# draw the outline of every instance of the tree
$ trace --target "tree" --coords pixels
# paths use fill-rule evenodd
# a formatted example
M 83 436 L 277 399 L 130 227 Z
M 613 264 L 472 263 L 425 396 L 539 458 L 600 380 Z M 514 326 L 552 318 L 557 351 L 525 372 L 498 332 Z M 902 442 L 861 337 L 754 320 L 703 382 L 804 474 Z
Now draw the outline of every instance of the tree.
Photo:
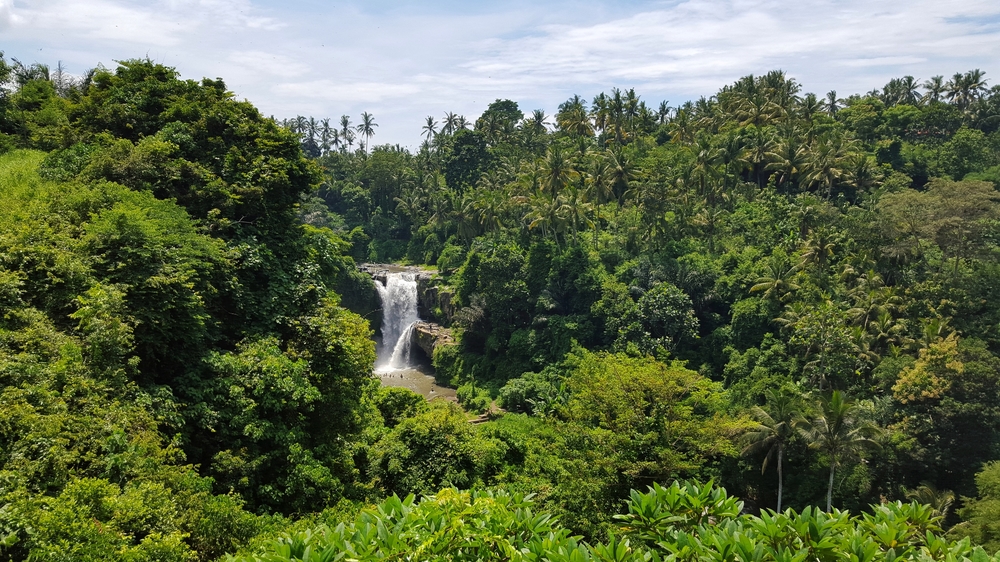
M 785 391 L 770 389 L 765 392 L 766 408 L 755 406 L 751 409 L 751 417 L 759 424 L 743 436 L 747 443 L 742 452 L 745 455 L 765 454 L 761 472 L 765 472 L 771 460 L 775 458 L 778 475 L 777 513 L 782 512 L 783 474 L 783 457 L 787 443 L 796 433 L 795 427 L 801 418 L 800 397 Z
M 772 253 L 767 263 L 768 271 L 764 276 L 759 277 L 750 290 L 750 293 L 763 292 L 762 298 L 779 302 L 785 301 L 785 296 L 800 288 L 792 278 L 799 269 L 788 257 L 786 253 L 779 249 Z
M 364 147 L 367 152 L 369 149 L 370 139 L 375 133 L 374 128 L 378 126 L 374 121 L 373 116 L 367 112 L 363 112 L 361 117 L 363 121 L 355 127 L 358 133 L 365 137 L 366 141 Z
M 796 424 L 800 435 L 809 443 L 809 447 L 823 453 L 830 468 L 827 492 L 827 511 L 831 511 L 834 479 L 836 469 L 852 459 L 860 457 L 865 449 L 875 449 L 879 447 L 875 439 L 880 436 L 881 430 L 871 422 L 861 419 L 857 404 L 847 398 L 840 390 L 834 390 L 828 399 L 820 400 L 818 404 L 819 414 L 811 420 L 803 419 Z
M 453 134 L 459 130 L 458 116 L 453 112 L 447 112 L 444 117 L 442 129 L 442 134 L 449 135 Z
M 819 140 L 808 153 L 805 165 L 803 181 L 808 185 L 824 187 L 828 199 L 832 197 L 834 187 L 845 174 L 845 167 L 849 144 L 839 135 L 829 135 Z
M 840 102 L 842 101 L 838 99 L 836 90 L 832 90 L 826 94 L 824 109 L 831 117 L 835 117 L 841 107 Z
M 486 140 L 481 132 L 461 129 L 454 136 L 451 154 L 444 163 L 443 170 L 446 182 L 449 188 L 459 193 L 463 192 L 467 187 L 476 185 L 480 177 L 487 169 L 491 161 L 491 156 L 487 148 Z
M 425 124 L 422 128 L 425 137 L 429 142 L 437 133 L 437 123 L 432 116 L 427 116 Z
M 748 425 L 745 420 L 726 415 L 720 386 L 675 362 L 667 364 L 644 357 L 630 357 L 624 354 L 591 353 L 580 349 L 567 357 L 568 377 L 566 383 L 571 392 L 567 413 L 570 420 L 605 432 L 607 442 L 622 470 L 632 482 L 649 482 L 699 471 L 709 459 L 736 455 L 732 437 Z
M 340 119 L 340 135 L 343 142 L 349 146 L 353 146 L 353 142 L 355 137 L 354 130 L 354 125 L 352 124 L 348 115 L 342 115 Z
M 943 94 L 947 91 L 946 84 L 944 83 L 943 76 L 937 75 L 924 82 L 923 87 L 925 91 L 922 101 L 925 103 L 935 103 L 940 101 Z
M 554 200 L 569 183 L 572 177 L 573 171 L 568 160 L 567 160 L 558 146 L 552 146 L 547 153 L 543 167 L 542 186 L 545 190 L 550 198 Z
M 993 461 L 985 464 L 975 477 L 978 494 L 976 498 L 963 498 L 965 505 L 959 512 L 961 516 L 965 521 L 954 528 L 952 532 L 956 535 L 971 538 L 976 544 L 980 544 L 991 551 L 1000 550 L 1000 461 Z

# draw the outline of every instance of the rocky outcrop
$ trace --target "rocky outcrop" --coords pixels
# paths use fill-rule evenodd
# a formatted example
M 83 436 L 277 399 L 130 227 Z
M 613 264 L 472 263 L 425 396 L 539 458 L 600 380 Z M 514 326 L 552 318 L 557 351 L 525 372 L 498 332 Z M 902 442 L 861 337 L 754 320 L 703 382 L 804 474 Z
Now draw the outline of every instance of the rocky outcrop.
M 434 349 L 439 346 L 447 345 L 451 345 L 455 343 L 450 330 L 438 324 L 431 322 L 421 321 L 414 324 L 414 334 L 415 342 L 424 352 L 429 358 L 433 358 Z
M 455 313 L 455 309 L 452 303 L 454 292 L 450 287 L 433 284 L 432 278 L 426 278 L 417 277 L 419 309 L 421 317 L 433 319 L 440 323 L 450 325 Z

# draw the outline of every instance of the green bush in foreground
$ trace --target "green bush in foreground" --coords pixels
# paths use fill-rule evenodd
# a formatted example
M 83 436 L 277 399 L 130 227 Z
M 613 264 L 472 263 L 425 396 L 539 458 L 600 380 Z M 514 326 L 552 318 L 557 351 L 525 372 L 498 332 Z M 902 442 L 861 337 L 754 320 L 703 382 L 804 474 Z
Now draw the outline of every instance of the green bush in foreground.
M 810 507 L 803 511 L 765 512 L 760 516 L 741 514 L 742 502 L 728 496 L 725 490 L 709 484 L 675 483 L 669 487 L 653 486 L 647 493 L 633 492 L 625 515 L 618 516 L 620 534 L 607 543 L 590 545 L 571 535 L 552 515 L 533 512 L 531 498 L 502 492 L 445 490 L 416 502 L 412 495 L 402 500 L 395 495 L 373 509 L 363 511 L 353 523 L 321 527 L 284 536 L 268 545 L 264 554 L 228 558 L 229 562 L 331 562 L 340 560 L 583 561 L 631 562 L 636 561 L 789 562 L 951 561 L 989 562 L 999 560 L 964 539 L 957 542 L 944 539 L 931 506 L 895 502 L 872 507 L 872 512 L 852 517 L 849 512 L 836 510 L 829 513 Z

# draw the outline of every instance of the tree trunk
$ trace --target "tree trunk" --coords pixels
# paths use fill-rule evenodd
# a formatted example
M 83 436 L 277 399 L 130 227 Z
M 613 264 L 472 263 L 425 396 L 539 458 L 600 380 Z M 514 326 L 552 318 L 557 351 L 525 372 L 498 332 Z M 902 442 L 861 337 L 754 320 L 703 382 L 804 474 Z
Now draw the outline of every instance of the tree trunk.
M 827 504 L 826 511 L 830 512 L 832 508 L 832 494 L 834 479 L 835 463 L 831 462 L 830 472 L 828 486 L 827 500 Z
M 783 455 L 783 446 L 779 445 L 778 452 L 777 467 L 779 479 L 777 505 L 777 512 L 781 514 L 782 505 L 783 483 L 783 469 L 782 465 Z

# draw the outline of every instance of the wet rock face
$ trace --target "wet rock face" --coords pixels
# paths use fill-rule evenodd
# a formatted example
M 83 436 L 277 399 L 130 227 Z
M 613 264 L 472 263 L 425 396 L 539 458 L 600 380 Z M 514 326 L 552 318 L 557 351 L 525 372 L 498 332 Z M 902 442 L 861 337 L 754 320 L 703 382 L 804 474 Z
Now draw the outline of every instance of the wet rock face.
M 421 317 L 433 319 L 440 323 L 450 324 L 455 312 L 452 302 L 454 292 L 448 287 L 443 287 L 431 284 L 430 276 L 424 279 L 417 278 L 419 305 L 420 303 Z
M 414 335 L 417 345 L 426 353 L 428 357 L 433 357 L 434 350 L 437 346 L 446 345 L 451 345 L 455 343 L 450 330 L 438 324 L 431 322 L 421 321 L 414 324 Z

